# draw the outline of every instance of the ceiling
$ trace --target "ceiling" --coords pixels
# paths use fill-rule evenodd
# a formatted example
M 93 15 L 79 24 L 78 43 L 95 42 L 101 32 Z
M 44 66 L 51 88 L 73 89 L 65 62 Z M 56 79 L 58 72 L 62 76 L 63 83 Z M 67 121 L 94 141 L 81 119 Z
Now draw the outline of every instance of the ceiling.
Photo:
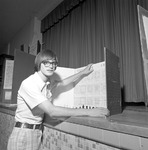
M 64 0 L 0 0 L 0 51 L 4 49 L 11 40 L 23 27 L 26 24 L 35 16 L 39 18 L 40 19 L 42 19 L 50 12 L 59 4 Z

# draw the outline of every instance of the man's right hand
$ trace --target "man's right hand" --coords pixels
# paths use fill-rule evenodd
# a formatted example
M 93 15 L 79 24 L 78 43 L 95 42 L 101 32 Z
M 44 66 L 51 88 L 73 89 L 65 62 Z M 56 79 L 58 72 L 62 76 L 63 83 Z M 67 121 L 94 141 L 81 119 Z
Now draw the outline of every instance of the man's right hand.
M 106 108 L 100 107 L 98 108 L 90 109 L 90 111 L 88 115 L 94 117 L 108 117 L 110 114 L 109 110 Z

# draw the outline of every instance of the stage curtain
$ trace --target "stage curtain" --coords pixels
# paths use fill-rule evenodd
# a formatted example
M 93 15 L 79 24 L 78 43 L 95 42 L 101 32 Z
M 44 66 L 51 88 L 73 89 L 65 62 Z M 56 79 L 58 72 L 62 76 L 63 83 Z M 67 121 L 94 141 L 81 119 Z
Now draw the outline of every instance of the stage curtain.
M 139 29 L 138 24 L 138 20 L 137 5 L 141 5 L 143 7 L 147 7 L 146 1 L 134 0 L 85 0 L 81 1 L 75 0 L 76 1 L 70 0 L 69 2 L 66 0 L 61 3 L 54 11 L 42 20 L 43 46 L 43 48 L 48 48 L 54 51 L 57 55 L 59 59 L 59 66 L 70 67 L 75 68 L 84 66 L 90 63 L 97 63 L 104 60 L 104 47 L 106 47 L 119 56 L 120 60 L 120 76 L 121 80 L 122 100 L 125 102 L 143 102 L 147 103 L 147 96 L 143 68 L 142 55 L 141 51 Z

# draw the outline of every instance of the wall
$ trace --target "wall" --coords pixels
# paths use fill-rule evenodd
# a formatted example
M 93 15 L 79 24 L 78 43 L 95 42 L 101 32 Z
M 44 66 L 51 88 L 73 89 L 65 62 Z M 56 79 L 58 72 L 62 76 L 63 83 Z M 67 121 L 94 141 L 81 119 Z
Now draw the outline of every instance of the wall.
M 0 112 L 0 150 L 6 150 L 7 143 L 9 136 L 12 131 L 12 129 L 14 125 L 14 117 L 12 115 L 8 115 Z
M 42 36 L 40 32 L 41 22 L 42 19 L 48 14 L 59 4 L 64 0 L 59 0 L 57 1 L 49 1 L 47 5 L 38 12 L 37 13 L 34 18 L 33 18 L 23 27 L 22 28 L 13 38 L 1 52 L 2 53 L 13 55 L 14 55 L 14 50 L 16 49 L 20 49 L 20 46 L 24 43 L 25 51 L 28 52 L 28 46 L 35 46 L 32 44 L 35 44 L 38 39 L 42 44 Z
M 77 136 L 76 136 L 66 133 L 56 130 L 55 130 L 51 128 L 45 127 L 44 130 L 43 142 L 43 146 L 42 150 L 52 149 L 53 150 L 118 150 L 120 149 L 116 148 L 103 144 L 97 142 L 92 140 Z
M 36 18 L 38 17 L 36 17 L 32 19 L 29 23 L 24 26 L 24 28 L 21 28 L 23 29 L 19 31 L 21 32 L 18 32 L 9 44 L 10 46 L 7 53 L 11 55 L 14 55 L 14 50 L 16 49 L 20 49 L 20 47 L 23 43 L 24 45 L 24 51 L 27 52 L 28 52 L 28 47 L 31 46 L 36 43 L 38 39 L 39 40 L 41 44 L 42 40 L 42 36 L 40 32 L 41 21 Z
M 10 48 L 8 53 L 12 55 L 13 55 L 14 48 L 15 49 L 20 49 L 20 47 L 22 44 L 26 44 L 24 45 L 28 46 L 31 39 L 33 33 L 34 19 L 32 20 L 21 29 L 14 37 L 10 42 Z

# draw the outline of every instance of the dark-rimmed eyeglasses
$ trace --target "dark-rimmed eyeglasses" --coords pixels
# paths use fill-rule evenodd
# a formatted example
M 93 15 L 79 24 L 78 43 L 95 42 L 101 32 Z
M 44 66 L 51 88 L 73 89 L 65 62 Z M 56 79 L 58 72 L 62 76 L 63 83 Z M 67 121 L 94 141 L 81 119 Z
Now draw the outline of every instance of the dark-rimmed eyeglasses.
M 45 61 L 41 62 L 43 63 L 45 67 L 50 67 L 50 66 L 54 67 L 58 67 L 57 66 L 58 63 L 55 61 Z

